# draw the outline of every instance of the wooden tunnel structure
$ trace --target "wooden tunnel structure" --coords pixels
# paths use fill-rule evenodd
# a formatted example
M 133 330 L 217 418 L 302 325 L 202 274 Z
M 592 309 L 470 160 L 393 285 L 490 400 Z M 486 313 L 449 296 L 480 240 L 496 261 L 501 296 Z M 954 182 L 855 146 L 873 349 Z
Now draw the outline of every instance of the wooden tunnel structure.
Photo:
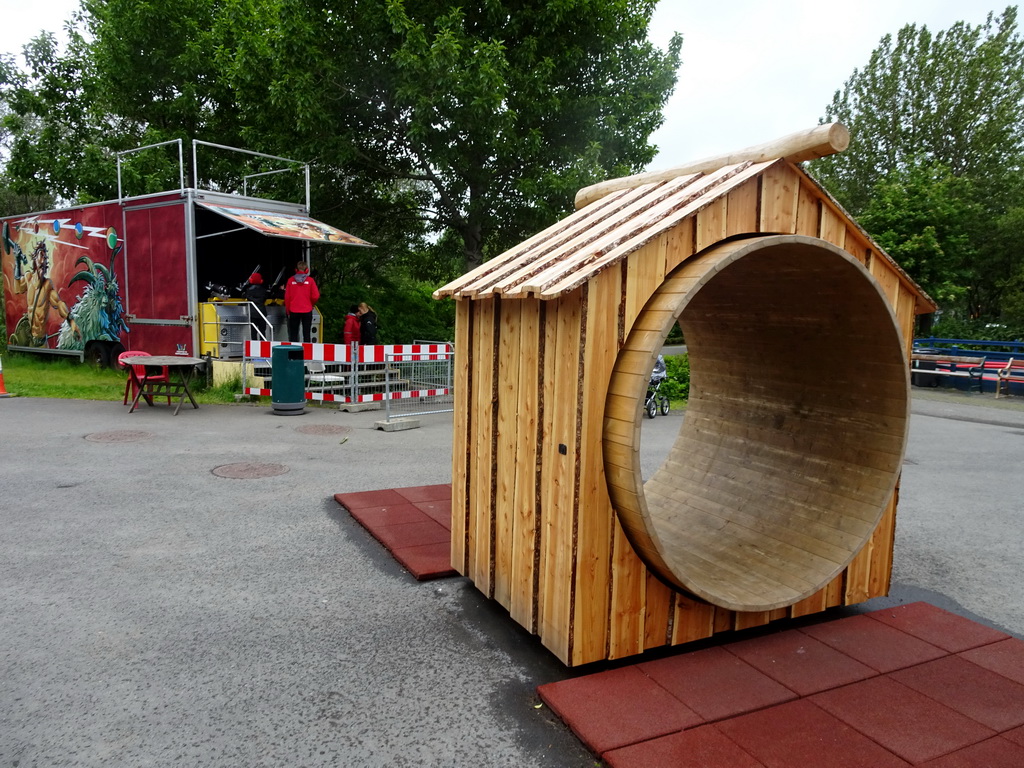
M 909 423 L 908 358 L 915 314 L 934 310 L 934 304 L 798 163 L 845 147 L 845 128 L 833 125 L 667 172 L 611 181 L 579 192 L 576 213 L 444 287 L 434 295 L 455 297 L 457 374 L 453 460 L 452 564 L 569 666 L 622 657 L 884 595 L 889 586 L 899 476 Z M 642 478 L 639 458 L 641 409 L 654 361 L 674 323 L 680 323 L 689 350 L 692 393 L 674 448 L 651 478 Z

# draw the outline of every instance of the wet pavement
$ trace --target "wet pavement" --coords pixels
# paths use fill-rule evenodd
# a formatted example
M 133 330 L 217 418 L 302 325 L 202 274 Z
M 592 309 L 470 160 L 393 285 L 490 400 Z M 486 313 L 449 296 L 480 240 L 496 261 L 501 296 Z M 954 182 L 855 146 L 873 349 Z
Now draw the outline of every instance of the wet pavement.
M 298 417 L 275 417 L 266 406 L 205 406 L 173 416 L 168 408 L 143 408 L 130 415 L 120 403 L 10 398 L 0 402 L 0 434 L 5 448 L 0 483 L 0 766 L 159 766 L 594 766 L 595 759 L 538 699 L 536 686 L 580 674 L 566 668 L 463 578 L 417 583 L 332 499 L 338 493 L 450 482 L 451 422 L 448 414 L 422 417 L 422 428 L 389 434 L 372 428 L 381 412 L 348 413 L 317 407 Z M 1024 405 L 1013 399 L 916 391 L 897 530 L 892 594 L 851 612 L 922 600 L 1023 638 L 1024 606 L 1017 576 L 1023 567 L 1018 477 L 1024 434 Z M 683 415 L 675 413 L 644 422 L 643 459 L 646 473 L 670 447 Z

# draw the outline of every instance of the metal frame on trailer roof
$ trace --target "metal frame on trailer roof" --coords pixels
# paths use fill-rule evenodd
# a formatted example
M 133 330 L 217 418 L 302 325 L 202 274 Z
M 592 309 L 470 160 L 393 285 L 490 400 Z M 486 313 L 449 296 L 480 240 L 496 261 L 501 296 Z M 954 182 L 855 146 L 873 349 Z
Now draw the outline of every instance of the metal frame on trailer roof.
M 193 186 L 199 190 L 198 157 L 197 147 L 201 145 L 209 147 L 231 151 L 283 162 L 301 165 L 304 173 L 305 197 L 305 209 L 309 211 L 310 201 L 310 168 L 309 163 L 274 155 L 193 139 L 192 143 L 193 175 Z M 244 180 L 273 173 L 283 172 L 290 169 L 280 169 L 276 171 L 266 172 L 245 176 Z

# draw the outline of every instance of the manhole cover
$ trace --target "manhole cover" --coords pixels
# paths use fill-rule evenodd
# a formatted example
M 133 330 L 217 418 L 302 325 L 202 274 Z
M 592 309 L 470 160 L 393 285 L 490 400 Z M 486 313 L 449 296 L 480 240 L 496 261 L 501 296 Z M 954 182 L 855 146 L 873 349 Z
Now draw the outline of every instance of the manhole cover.
M 351 427 L 339 425 L 318 425 L 314 424 L 297 427 L 296 431 L 304 434 L 317 435 L 337 436 L 347 434 L 351 432 Z
M 234 464 L 222 465 L 213 469 L 212 473 L 218 476 L 233 479 L 255 479 L 280 475 L 288 472 L 290 468 L 281 464 L 243 462 Z
M 113 443 L 124 442 L 132 442 L 144 440 L 151 438 L 153 434 L 147 431 L 125 430 L 115 430 L 112 431 L 92 433 L 85 436 L 86 440 L 97 442 Z

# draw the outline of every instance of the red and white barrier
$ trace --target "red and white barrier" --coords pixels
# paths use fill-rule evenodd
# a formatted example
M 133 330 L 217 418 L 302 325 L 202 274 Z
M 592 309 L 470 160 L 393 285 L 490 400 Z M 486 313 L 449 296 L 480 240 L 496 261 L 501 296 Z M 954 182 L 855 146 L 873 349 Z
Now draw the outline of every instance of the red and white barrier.
M 326 344 L 256 341 L 244 341 L 244 354 L 247 361 L 258 359 L 270 360 L 274 346 L 302 346 L 304 361 L 343 364 L 352 368 L 360 364 L 366 364 L 411 361 L 436 361 L 449 359 L 453 353 L 453 344 L 370 345 L 346 344 Z M 307 391 L 304 396 L 308 400 L 347 403 L 379 402 L 388 399 L 441 396 L 450 394 L 451 389 L 437 389 L 409 390 L 354 395 Z M 272 389 L 245 386 L 244 394 L 263 396 L 272 396 Z
M 368 345 L 339 344 L 326 344 L 256 341 L 245 341 L 244 352 L 246 358 L 271 359 L 271 349 L 276 346 L 301 346 L 303 350 L 303 359 L 309 361 L 350 363 L 353 359 L 353 349 L 355 349 L 355 363 L 385 363 L 395 356 L 410 356 L 417 360 L 443 360 L 453 352 L 453 345 L 449 344 Z
M 400 356 L 404 359 L 421 360 L 445 360 L 453 351 L 452 345 L 446 344 L 415 344 L 411 345 L 376 345 L 358 346 L 358 363 L 380 363 L 391 362 L 394 357 Z

